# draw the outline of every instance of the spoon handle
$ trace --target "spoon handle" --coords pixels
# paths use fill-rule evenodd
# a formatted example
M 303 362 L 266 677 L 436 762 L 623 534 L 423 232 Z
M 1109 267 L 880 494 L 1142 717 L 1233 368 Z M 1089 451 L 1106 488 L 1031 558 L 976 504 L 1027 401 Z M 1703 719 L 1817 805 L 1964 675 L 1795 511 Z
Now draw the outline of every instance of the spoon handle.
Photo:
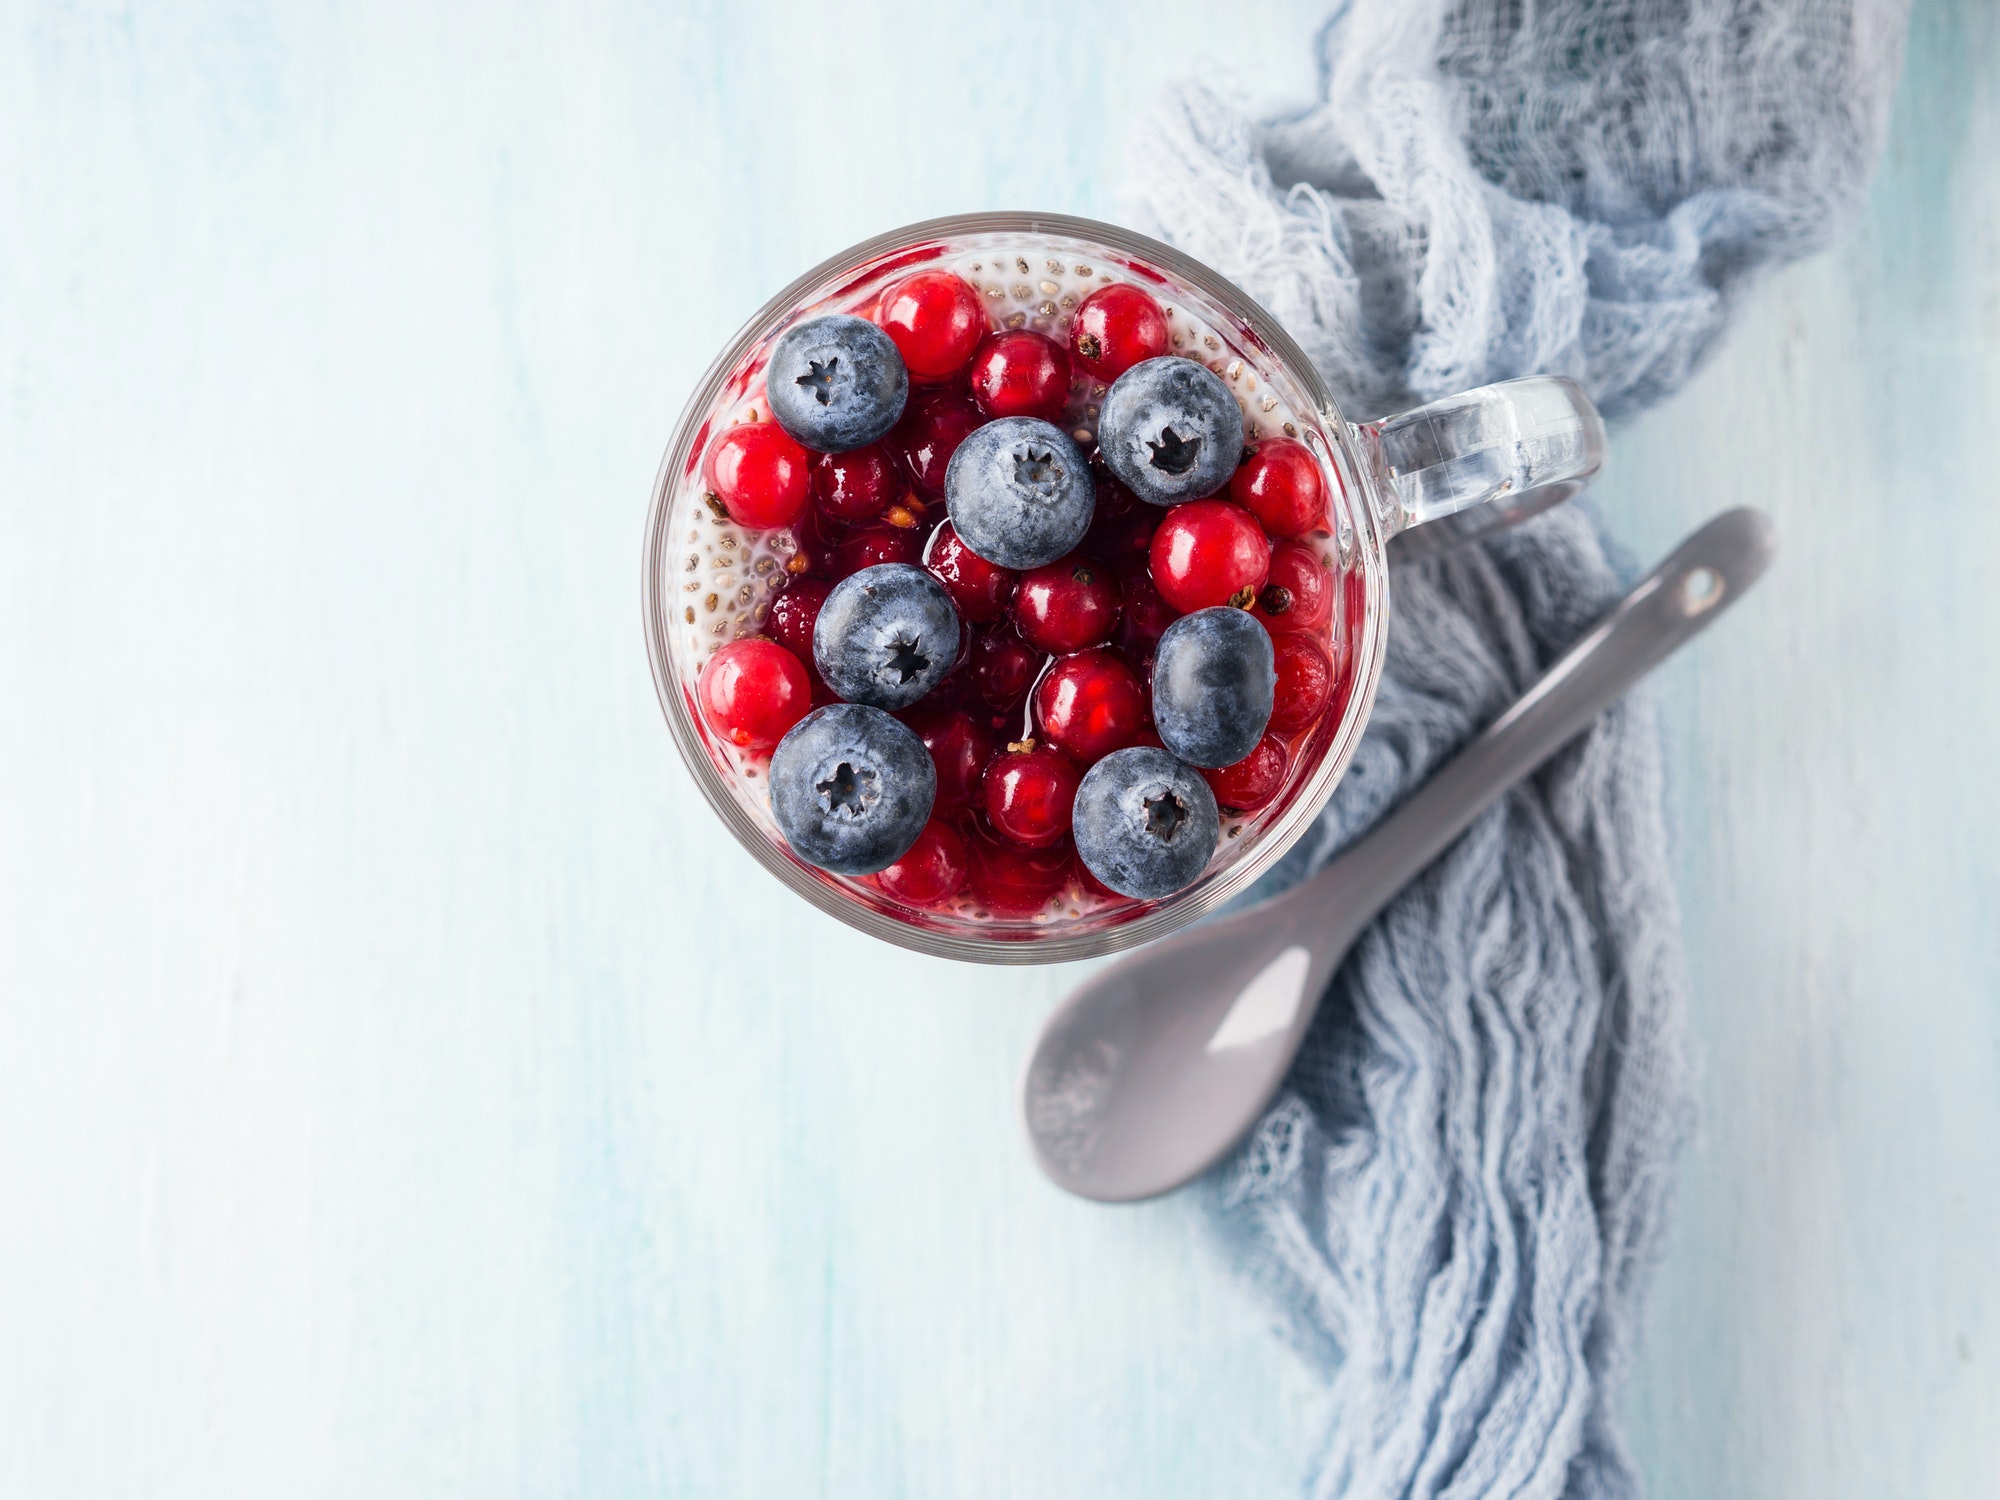
M 1748 507 L 1723 512 L 1694 533 L 1546 671 L 1526 693 L 1366 837 L 1327 868 L 1326 877 L 1350 892 L 1383 902 L 1422 871 L 1493 801 L 1494 789 L 1513 785 L 1575 736 L 1640 677 L 1706 627 L 1764 573 L 1774 552 L 1774 533 L 1767 515 Z M 1320 882 L 1315 879 L 1296 889 L 1303 901 Z

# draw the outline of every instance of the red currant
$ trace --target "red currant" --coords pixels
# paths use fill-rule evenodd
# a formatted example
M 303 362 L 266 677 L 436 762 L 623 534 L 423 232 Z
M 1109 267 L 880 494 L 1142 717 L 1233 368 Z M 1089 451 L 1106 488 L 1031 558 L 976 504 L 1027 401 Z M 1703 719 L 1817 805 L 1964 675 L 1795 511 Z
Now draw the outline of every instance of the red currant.
M 985 632 L 976 636 L 971 651 L 969 675 L 973 689 L 994 708 L 1005 709 L 1018 704 L 1025 698 L 1043 664 L 1043 656 L 1011 633 Z
M 1018 631 L 1032 645 L 1051 654 L 1075 652 L 1108 640 L 1117 621 L 1120 599 L 1119 586 L 1108 570 L 1075 554 L 1023 574 L 1012 601 L 1012 615 Z
M 1332 696 L 1334 670 L 1326 648 L 1311 636 L 1288 633 L 1274 639 L 1275 688 L 1273 709 L 1268 727 L 1281 733 L 1292 733 L 1314 724 L 1326 709 Z
M 928 700 L 901 716 L 923 742 L 932 759 L 936 773 L 935 809 L 944 811 L 971 803 L 979 788 L 981 776 L 993 752 L 993 739 L 987 727 L 967 709 L 933 704 Z
M 973 897 L 996 915 L 1017 917 L 1031 915 L 1043 909 L 1069 882 L 1074 855 L 1066 839 L 1047 849 L 1025 849 L 982 834 L 970 833 L 966 839 L 969 867 L 969 888 Z
M 1270 562 L 1270 543 L 1254 518 L 1239 506 L 1209 498 L 1172 507 L 1154 535 L 1149 554 L 1152 578 L 1163 599 L 1181 613 L 1227 604 L 1248 608 L 1266 581 Z
M 1289 438 L 1262 439 L 1235 472 L 1230 484 L 1230 497 L 1250 511 L 1274 538 L 1298 537 L 1327 526 L 1326 497 L 1322 473 L 1310 449 L 1302 442 Z
M 1092 292 L 1076 309 L 1070 332 L 1071 353 L 1096 380 L 1110 382 L 1141 361 L 1168 353 L 1170 329 L 1159 303 L 1143 289 L 1128 283 L 1116 283 Z
M 880 522 L 853 530 L 833 548 L 828 570 L 832 579 L 837 582 L 867 567 L 888 563 L 917 563 L 921 558 L 922 538 L 917 530 Z
M 1128 661 L 1116 650 L 1102 647 L 1060 659 L 1039 682 L 1034 693 L 1035 720 L 1050 743 L 1086 767 L 1117 749 L 1128 747 L 1146 727 L 1150 705 L 1144 684 Z
M 1288 540 L 1279 543 L 1272 552 L 1268 578 L 1251 611 L 1274 635 L 1285 632 L 1323 632 L 1331 619 L 1335 577 L 1317 549 L 1307 542 Z
M 937 578 L 951 597 L 963 619 L 977 623 L 990 622 L 1005 614 L 1019 575 L 979 557 L 964 543 L 948 520 L 936 529 L 926 549 L 925 566 Z
M 813 689 L 802 661 L 782 646 L 765 638 L 754 637 L 727 643 L 705 666 L 698 682 L 698 696 L 705 719 L 715 731 L 737 747 L 759 751 L 771 749 L 809 711 Z
M 1122 573 L 1120 581 L 1122 601 L 1121 617 L 1114 638 L 1117 645 L 1133 661 L 1142 661 L 1153 653 L 1160 637 L 1178 614 L 1160 595 L 1143 563 Z
M 895 343 L 911 376 L 920 381 L 941 381 L 965 367 L 987 327 L 978 291 L 956 274 L 943 270 L 926 270 L 907 277 L 884 292 L 879 305 L 879 323 Z
M 884 441 L 903 465 L 914 486 L 924 497 L 934 500 L 943 497 L 946 468 L 961 442 L 984 422 L 976 407 L 967 398 L 951 392 L 935 392 L 913 397 L 902 417 Z
M 873 876 L 879 888 L 894 899 L 919 907 L 932 907 L 952 898 L 965 885 L 969 871 L 965 841 L 951 827 L 933 818 L 924 828 L 910 848 L 895 862 Z
M 1071 379 L 1069 354 L 1051 339 L 1030 330 L 1020 329 L 988 335 L 974 356 L 971 371 L 971 392 L 987 415 L 993 418 L 1024 416 L 1056 420 L 1066 405 Z
M 982 779 L 982 802 L 988 821 L 1006 838 L 1025 847 L 1042 848 L 1055 844 L 1068 833 L 1080 774 L 1075 764 L 1053 747 L 1037 747 L 1031 741 L 1009 747 L 989 763 Z
M 1268 732 L 1244 759 L 1230 766 L 1201 770 L 1220 806 L 1247 813 L 1258 811 L 1269 804 L 1282 788 L 1290 762 L 1290 755 L 1284 740 Z
M 1152 537 L 1164 513 L 1161 508 L 1141 502 L 1099 465 L 1094 465 L 1095 507 L 1091 525 L 1081 549 L 1121 574 L 1133 563 L 1144 565 Z
M 768 633 L 809 667 L 813 659 L 813 634 L 820 611 L 830 591 L 828 583 L 812 578 L 795 578 L 772 600 L 766 623 Z
M 857 524 L 877 518 L 901 490 L 901 482 L 888 451 L 878 443 L 846 452 L 817 455 L 811 461 L 813 497 L 819 510 L 827 519 L 840 524 Z
M 705 480 L 733 521 L 758 530 L 791 525 L 804 512 L 809 493 L 809 454 L 774 421 L 744 423 L 727 429 L 713 442 L 705 458 Z

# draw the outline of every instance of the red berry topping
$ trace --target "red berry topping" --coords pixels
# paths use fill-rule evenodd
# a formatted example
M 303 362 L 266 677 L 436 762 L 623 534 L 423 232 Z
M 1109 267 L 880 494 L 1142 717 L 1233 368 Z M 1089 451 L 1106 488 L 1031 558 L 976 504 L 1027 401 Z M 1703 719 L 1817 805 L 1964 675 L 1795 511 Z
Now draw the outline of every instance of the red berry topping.
M 1066 405 L 1071 379 L 1069 354 L 1051 339 L 1023 328 L 990 335 L 980 345 L 972 361 L 971 392 L 987 415 L 994 418 L 1025 416 L 1056 420 Z
M 1103 647 L 1060 659 L 1041 680 L 1034 692 L 1035 719 L 1045 737 L 1061 751 L 1086 766 L 1117 750 L 1131 745 L 1146 728 L 1149 714 L 1148 695 L 1138 673 L 1118 651 Z
M 904 414 L 884 441 L 902 464 L 916 489 L 926 498 L 934 500 L 943 497 L 945 474 L 951 457 L 969 434 L 984 423 L 976 407 L 967 398 L 946 391 L 912 397 Z
M 823 581 L 807 578 L 795 578 L 772 601 L 765 627 L 777 642 L 810 667 L 813 657 L 813 634 L 820 611 L 830 591 L 830 586 Z
M 1315 547 L 1303 541 L 1283 541 L 1273 548 L 1267 582 L 1259 591 L 1252 612 L 1274 635 L 1285 632 L 1323 632 L 1330 621 L 1336 577 Z
M 992 735 L 983 723 L 964 708 L 929 704 L 929 700 L 900 716 L 921 739 L 933 761 L 937 780 L 934 808 L 945 811 L 971 803 L 979 788 L 981 776 L 994 750 Z
M 1071 351 L 1084 368 L 1099 381 L 1111 382 L 1136 363 L 1168 353 L 1169 333 L 1166 317 L 1158 302 L 1142 289 L 1126 282 L 1100 288 L 1085 298 L 1076 311 L 1070 330 Z
M 965 368 L 987 327 L 978 291 L 953 272 L 927 269 L 892 285 L 881 297 L 879 323 L 897 347 L 911 376 L 920 381 L 940 381 Z
M 1182 613 L 1227 604 L 1248 608 L 1267 579 L 1272 546 L 1255 519 L 1238 505 L 1209 498 L 1172 507 L 1154 535 L 1149 553 L 1153 581 L 1166 602 Z
M 887 450 L 881 444 L 873 444 L 846 452 L 815 455 L 811 462 L 812 495 L 819 510 L 828 519 L 841 524 L 857 524 L 877 518 L 902 489 L 901 479 Z
M 758 530 L 791 525 L 804 511 L 809 494 L 809 454 L 774 421 L 742 423 L 723 432 L 710 447 L 705 459 L 705 476 L 709 490 L 720 500 L 731 520 Z
M 969 675 L 973 689 L 993 707 L 1004 709 L 1020 703 L 1026 696 L 1043 664 L 1044 657 L 1013 634 L 988 632 L 976 636 L 971 652 Z
M 963 541 L 948 520 L 936 529 L 926 549 L 925 567 L 940 581 L 964 619 L 978 624 L 994 620 L 1005 614 L 1019 575 L 979 557 Z
M 917 530 L 881 522 L 857 529 L 846 536 L 833 548 L 828 569 L 830 577 L 837 582 L 864 568 L 887 563 L 915 564 L 921 559 L 922 537 Z
M 1122 574 L 1131 564 L 1145 564 L 1152 536 L 1164 514 L 1162 508 L 1141 502 L 1100 465 L 1094 465 L 1095 506 L 1092 522 L 1081 549 Z
M 1269 728 L 1285 734 L 1301 730 L 1316 722 L 1328 706 L 1333 690 L 1333 665 L 1326 648 L 1311 636 L 1289 632 L 1274 639 L 1275 690 Z
M 1052 747 L 1036 747 L 1029 741 L 1009 747 L 989 763 L 982 780 L 982 801 L 988 820 L 1004 837 L 1025 847 L 1042 848 L 1055 844 L 1069 832 L 1074 799 L 1081 777 L 1075 764 Z
M 1143 563 L 1124 572 L 1120 578 L 1122 606 L 1120 619 L 1114 638 L 1119 648 L 1134 661 L 1144 660 L 1152 654 L 1163 631 L 1179 615 L 1160 595 Z
M 894 899 L 919 907 L 933 907 L 951 898 L 965 885 L 968 875 L 968 858 L 964 840 L 949 826 L 934 819 L 927 823 L 910 848 L 894 863 L 877 873 L 874 878 L 879 888 Z
M 1255 812 L 1268 805 L 1282 788 L 1291 759 L 1284 740 L 1268 732 L 1244 759 L 1230 766 L 1200 771 L 1221 806 L 1243 812 Z
M 738 747 L 754 750 L 769 750 L 810 710 L 812 689 L 804 664 L 797 657 L 772 640 L 754 637 L 728 643 L 705 665 L 696 689 L 704 718 L 716 732 Z
M 969 886 L 972 896 L 995 915 L 1023 917 L 1040 911 L 1069 882 L 1074 855 L 1066 839 L 1045 850 L 1025 849 L 988 836 L 973 834 L 966 838 L 969 866 Z
M 1327 526 L 1326 497 L 1322 471 L 1306 444 L 1291 438 L 1262 439 L 1237 469 L 1230 483 L 1230 497 L 1250 511 L 1274 538 L 1298 537 Z
M 1030 644 L 1052 654 L 1075 652 L 1108 640 L 1118 619 L 1120 588 L 1107 568 L 1073 554 L 1023 574 L 1013 599 L 1012 614 L 1018 631 Z

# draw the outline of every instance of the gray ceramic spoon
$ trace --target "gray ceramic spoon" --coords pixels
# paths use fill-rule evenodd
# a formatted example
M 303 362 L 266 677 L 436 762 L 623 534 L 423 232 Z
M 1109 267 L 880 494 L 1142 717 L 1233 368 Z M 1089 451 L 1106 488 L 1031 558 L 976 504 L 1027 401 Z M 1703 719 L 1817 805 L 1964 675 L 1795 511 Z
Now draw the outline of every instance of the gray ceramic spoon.
M 1725 512 L 1700 528 L 1547 671 L 1518 701 L 1369 834 L 1308 881 L 1267 902 L 1135 951 L 1101 971 L 1060 1005 L 1044 1026 L 1023 1086 L 1025 1123 L 1039 1164 L 1052 1181 L 1079 1195 L 1108 1202 L 1147 1198 L 1181 1186 L 1223 1157 L 1262 1116 L 1302 1042 L 1329 978 L 1359 935 L 1397 892 L 1449 846 L 1488 805 L 1579 733 L 1630 685 L 1712 621 L 1765 571 L 1774 548 L 1769 518 L 1748 507 Z

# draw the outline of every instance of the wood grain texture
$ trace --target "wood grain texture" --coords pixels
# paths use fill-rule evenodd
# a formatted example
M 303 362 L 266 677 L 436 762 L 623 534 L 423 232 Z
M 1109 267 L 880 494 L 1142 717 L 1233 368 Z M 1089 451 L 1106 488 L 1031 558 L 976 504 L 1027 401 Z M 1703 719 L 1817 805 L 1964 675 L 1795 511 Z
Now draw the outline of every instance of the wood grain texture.
M 345 1495 L 1213 1496 L 1291 1493 L 1318 1415 L 1311 1387 L 1205 1252 L 1185 1203 L 1114 1212 L 1063 1199 L 1029 1166 L 1013 1116 L 1017 1065 L 1042 1013 L 1074 975 L 966 970 L 879 948 L 785 896 L 721 833 L 674 760 L 646 670 L 637 617 L 639 535 L 649 480 L 679 407 L 714 347 L 802 266 L 891 223 L 997 204 L 1114 214 L 1117 139 L 1166 79 L 1202 67 L 1282 98 L 1310 87 L 1305 41 L 1321 4 L 638 6 L 0 6 L 0 1160 L 0 1493 L 35 1497 Z M 1999 1469 L 2000 817 L 1987 775 L 2000 726 L 2000 538 L 1986 448 L 2000 417 L 2000 42 L 1989 7 L 1920 9 L 1893 146 L 1865 223 L 1834 253 L 1767 286 L 1722 355 L 1684 397 L 1618 436 L 1602 503 L 1645 557 L 1712 510 L 1750 499 L 1778 514 L 1787 554 L 1761 596 L 1665 675 L 1707 1110 L 1632 1407 L 1642 1458 L 1660 1496 L 1991 1496 Z

